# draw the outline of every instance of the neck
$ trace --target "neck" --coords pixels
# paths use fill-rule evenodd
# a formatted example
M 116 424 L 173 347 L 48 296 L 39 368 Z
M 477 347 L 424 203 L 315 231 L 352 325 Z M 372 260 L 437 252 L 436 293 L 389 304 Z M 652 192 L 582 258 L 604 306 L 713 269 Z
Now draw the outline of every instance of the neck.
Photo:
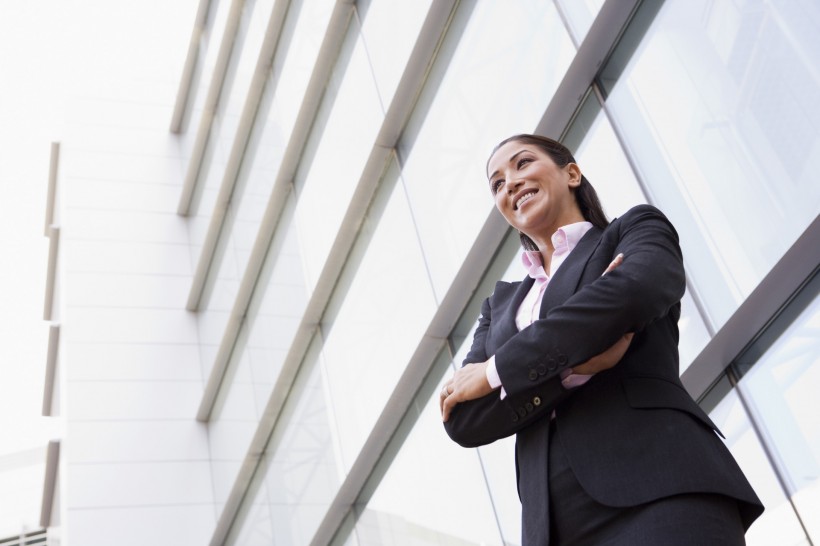
M 567 216 L 554 224 L 551 228 L 546 230 L 542 233 L 534 236 L 530 235 L 531 240 L 535 243 L 541 253 L 544 264 L 545 270 L 549 271 L 552 256 L 555 249 L 552 240 L 553 235 L 562 227 L 575 223 L 584 221 L 586 220 L 579 211 L 575 211 L 575 213 Z

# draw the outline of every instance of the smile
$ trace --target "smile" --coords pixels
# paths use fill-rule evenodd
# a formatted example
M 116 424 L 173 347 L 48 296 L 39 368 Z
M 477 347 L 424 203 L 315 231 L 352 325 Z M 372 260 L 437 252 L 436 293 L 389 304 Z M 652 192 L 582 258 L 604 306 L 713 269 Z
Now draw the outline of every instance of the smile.
M 519 197 L 517 201 L 516 201 L 513 209 L 518 210 L 521 206 L 524 203 L 534 196 L 537 190 L 532 190 Z

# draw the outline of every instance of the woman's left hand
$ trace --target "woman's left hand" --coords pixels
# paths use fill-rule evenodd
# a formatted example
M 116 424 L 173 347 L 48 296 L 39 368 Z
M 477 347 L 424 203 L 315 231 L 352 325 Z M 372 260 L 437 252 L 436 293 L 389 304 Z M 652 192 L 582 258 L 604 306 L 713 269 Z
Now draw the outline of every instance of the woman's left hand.
M 487 380 L 486 374 L 487 362 L 474 364 L 468 364 L 456 371 L 452 379 L 446 382 L 440 393 L 440 406 L 443 422 L 447 421 L 453 408 L 459 403 L 480 398 L 494 391 Z

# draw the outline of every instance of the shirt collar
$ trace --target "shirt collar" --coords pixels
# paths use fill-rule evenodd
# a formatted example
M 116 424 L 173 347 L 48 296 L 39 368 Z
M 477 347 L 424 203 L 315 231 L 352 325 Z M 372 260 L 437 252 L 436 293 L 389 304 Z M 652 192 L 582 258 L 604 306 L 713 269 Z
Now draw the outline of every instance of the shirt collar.
M 593 225 L 587 221 L 581 221 L 563 226 L 554 233 L 551 238 L 555 251 L 553 257 L 556 255 L 565 255 L 571 252 L 586 233 Z M 535 279 L 545 279 L 548 277 L 546 271 L 544 270 L 542 257 L 540 251 L 528 251 L 526 250 L 522 252 L 521 258 L 522 264 L 529 276 Z

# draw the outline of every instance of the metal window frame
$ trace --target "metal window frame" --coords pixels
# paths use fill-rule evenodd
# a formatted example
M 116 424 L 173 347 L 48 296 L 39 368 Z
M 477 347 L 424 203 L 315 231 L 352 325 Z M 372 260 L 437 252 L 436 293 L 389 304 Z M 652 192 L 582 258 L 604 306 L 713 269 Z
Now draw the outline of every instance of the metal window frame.
M 240 25 L 246 8 L 246 0 L 232 0 L 208 90 L 184 180 L 177 211 L 179 215 L 186 216 L 190 215 L 194 206 L 194 199 L 206 154 L 212 134 L 213 123 L 219 109 L 227 81 L 229 71 L 238 58 L 242 47 L 236 47 L 239 43 L 238 37 Z
M 196 268 L 189 294 L 186 307 L 190 311 L 198 311 L 204 299 L 209 276 L 213 274 L 213 268 L 218 248 L 223 242 L 229 209 L 235 194 L 249 141 L 253 132 L 260 129 L 257 123 L 260 106 L 264 95 L 275 91 L 278 80 L 271 80 L 271 68 L 279 48 L 281 35 L 291 6 L 291 0 L 278 0 L 274 5 L 269 18 L 264 40 L 261 46 L 256 65 L 231 148 L 214 208 Z
M 303 363 L 310 344 L 333 296 L 336 280 L 345 266 L 359 234 L 359 228 L 379 186 L 388 163 L 395 152 L 395 148 L 425 83 L 429 72 L 458 5 L 456 0 L 441 0 L 431 5 L 405 69 L 364 168 L 331 250 L 311 296 L 260 421 L 212 540 L 211 545 L 222 544 L 235 538 L 232 531 L 264 457 L 267 444 L 277 425 L 279 418 Z M 265 249 L 269 246 L 270 236 L 261 231 L 255 248 Z M 289 173 L 291 179 L 298 165 L 295 161 Z M 216 400 L 216 392 L 209 399 Z M 307 141 L 307 130 L 302 141 Z M 254 283 L 258 273 L 252 277 Z M 332 49 L 338 51 L 338 45 Z
M 201 43 L 202 36 L 205 32 L 207 27 L 212 4 L 212 0 L 200 0 L 198 5 L 185 62 L 176 98 L 169 130 L 176 135 L 183 132 L 185 119 L 191 102 L 191 90 L 196 76 L 203 47 Z

